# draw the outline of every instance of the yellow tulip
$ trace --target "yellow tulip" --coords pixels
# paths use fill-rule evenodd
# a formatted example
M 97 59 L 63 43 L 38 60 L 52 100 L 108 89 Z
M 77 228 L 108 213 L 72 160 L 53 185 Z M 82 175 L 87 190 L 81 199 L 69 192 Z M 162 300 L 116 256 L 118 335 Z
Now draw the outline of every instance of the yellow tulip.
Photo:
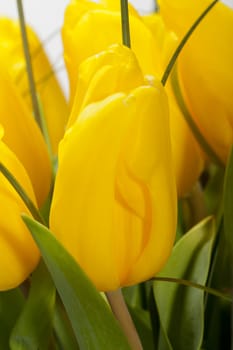
M 3 126 L 5 131 L 4 133 L 3 140 L 15 154 L 25 168 L 29 176 L 36 195 L 38 205 L 41 206 L 45 200 L 49 192 L 50 188 L 52 174 L 49 156 L 46 145 L 40 130 L 23 99 L 20 95 L 8 74 L 4 70 L 4 68 L 0 65 L 0 122 Z
M 233 61 L 233 50 L 232 46 L 233 38 L 233 10 L 219 1 L 215 6 L 207 15 L 192 35 L 182 52 L 178 60 L 178 79 L 185 103 L 192 117 L 196 123 L 200 131 L 222 163 L 226 163 L 230 148 L 233 142 L 233 71 L 232 67 Z M 193 22 L 210 3 L 210 0 L 192 0 L 188 1 L 182 0 L 177 1 L 167 0 L 160 0 L 160 4 L 161 14 L 169 27 L 176 31 L 180 39 Z
M 21 213 L 25 213 L 30 214 L 24 203 L 5 177 L 0 173 L 0 252 L 0 263 L 1 267 L 0 272 L 0 291 L 7 290 L 18 286 L 29 276 L 36 266 L 39 260 L 39 252 L 29 232 L 25 226 L 21 218 Z M 5 144 L 2 140 L 3 133 L 3 129 L 0 125 L 0 162 L 15 176 L 30 198 L 35 204 L 36 202 L 31 183 L 24 168 L 15 155 Z
M 114 290 L 122 286 L 135 284 L 154 276 L 163 266 L 171 252 L 174 240 L 176 225 L 176 195 L 172 167 L 169 133 L 168 106 L 164 89 L 157 80 L 154 88 L 145 82 L 133 53 L 128 48 L 116 46 L 91 58 L 82 64 L 82 75 L 85 71 L 88 76 L 81 78 L 89 83 L 83 101 L 88 101 L 77 108 L 80 112 L 73 121 L 59 147 L 59 165 L 55 185 L 50 217 L 50 225 L 52 230 L 89 276 L 99 290 L 103 291 Z M 125 81 L 132 77 L 132 71 L 135 75 L 135 87 L 128 85 L 124 91 Z M 115 49 L 118 59 L 106 60 L 104 65 L 104 54 L 107 58 Z M 116 84 L 115 93 L 111 79 L 113 75 Z M 96 63 L 100 58 L 101 66 Z M 97 86 L 102 90 L 100 95 Z M 123 70 L 119 76 L 119 69 Z M 119 82 L 115 79 L 120 76 Z
M 68 107 L 62 91 L 54 74 L 53 69 L 48 59 L 38 38 L 29 26 L 27 26 L 27 31 L 29 42 L 33 69 L 35 80 L 37 83 L 37 92 L 41 102 L 50 139 L 50 141 L 53 153 L 56 155 L 58 144 L 63 135 L 68 115 Z M 20 29 L 18 22 L 7 18 L 0 18 L 0 49 L 1 53 L 0 58 L 0 65 L 5 67 L 8 71 L 21 94 L 27 102 L 32 111 L 28 83 Z
M 79 91 L 79 99 L 74 103 L 76 110 L 72 112 L 69 121 L 68 126 L 72 123 L 77 114 L 77 108 L 81 108 L 82 91 L 86 90 L 81 87 L 83 74 L 80 68 L 78 77 L 78 69 L 82 61 L 86 58 L 104 49 L 110 44 L 121 42 L 121 27 L 120 2 L 115 0 L 103 0 L 97 4 L 89 0 L 75 0 L 70 2 L 66 10 L 63 30 L 64 56 L 69 74 L 71 93 L 71 103 L 73 100 L 73 96 L 76 89 Z M 153 81 L 155 76 L 161 78 L 169 59 L 178 43 L 175 34 L 167 31 L 160 16 L 155 15 L 140 17 L 131 5 L 130 10 L 130 29 L 132 40 L 132 49 L 136 55 L 141 67 L 143 74 Z M 185 121 L 181 112 L 178 107 L 170 87 L 166 87 L 168 95 L 170 111 L 171 125 L 171 134 L 174 164 L 178 193 L 179 197 L 182 197 L 189 193 L 203 170 L 204 164 L 203 158 L 199 147 Z M 102 87 L 98 86 L 99 94 L 105 89 L 105 82 Z M 95 33 L 98 29 L 98 36 L 89 35 Z M 111 60 L 110 56 L 106 59 Z M 132 77 L 128 79 L 131 81 Z
M 64 22 L 62 33 L 64 49 L 64 56 L 70 82 L 71 100 L 72 105 L 77 81 L 77 74 L 80 63 L 85 59 L 92 55 L 104 50 L 110 45 L 122 42 L 121 31 L 121 15 L 119 9 L 119 4 L 116 4 L 116 1 L 103 1 L 97 4 L 92 1 L 84 0 L 74 0 L 68 5 L 65 13 Z M 143 74 L 155 74 L 155 65 L 157 61 L 154 38 L 149 29 L 144 24 L 134 9 L 130 7 L 131 40 L 134 53 L 135 52 L 143 71 Z M 95 34 L 98 29 L 98 35 Z

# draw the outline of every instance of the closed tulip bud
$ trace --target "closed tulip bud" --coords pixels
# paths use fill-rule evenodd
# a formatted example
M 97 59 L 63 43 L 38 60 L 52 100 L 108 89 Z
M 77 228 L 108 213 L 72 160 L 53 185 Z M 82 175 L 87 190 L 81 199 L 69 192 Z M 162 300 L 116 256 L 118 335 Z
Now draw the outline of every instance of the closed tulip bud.
M 50 161 L 46 145 L 40 130 L 29 110 L 27 104 L 20 95 L 8 74 L 0 66 L 0 122 L 3 126 L 5 131 L 4 132 L 3 140 L 7 145 L 15 154 L 25 168 L 30 178 L 37 200 L 38 205 L 41 206 L 49 193 L 52 175 Z
M 232 97 L 233 89 L 233 71 L 232 67 L 233 57 L 233 51 L 232 47 L 233 37 L 233 10 L 219 1 L 211 10 L 198 26 L 188 41 L 181 54 L 178 60 L 178 80 L 183 97 L 190 114 L 204 137 L 222 163 L 226 163 L 230 148 L 233 142 L 233 101 Z M 177 1 L 163 0 L 159 0 L 161 14 L 169 27 L 173 29 L 181 39 L 186 30 L 192 25 L 195 20 L 210 3 L 210 1 L 204 0 L 192 0 L 188 1 L 182 0 Z
M 103 56 L 109 57 L 110 54 L 108 50 L 87 60 L 87 70 L 83 61 L 82 74 L 86 71 L 87 77 L 82 76 L 83 81 L 88 81 L 87 92 L 82 101 L 89 101 L 76 109 L 80 111 L 73 121 L 59 147 L 59 163 L 50 215 L 50 223 L 51 229 L 88 275 L 100 291 L 114 290 L 122 286 L 135 284 L 154 276 L 162 267 L 170 254 L 173 245 L 176 227 L 176 194 L 172 166 L 169 132 L 168 107 L 166 95 L 161 84 L 157 80 L 154 87 L 146 84 L 133 53 L 127 47 L 110 47 L 110 51 L 116 50 L 116 58 L 99 66 L 97 60 L 104 61 Z M 122 83 L 132 76 L 133 71 L 135 75 L 135 87 Z M 115 92 L 111 79 L 112 75 L 116 84 Z M 98 86 L 102 92 L 98 96 Z M 119 67 L 123 70 L 119 76 Z M 117 76 L 121 77 L 117 83 Z
M 33 71 L 36 84 L 37 93 L 41 102 L 52 149 L 53 153 L 56 155 L 58 144 L 63 135 L 68 115 L 68 107 L 62 91 L 54 74 L 53 69 L 43 49 L 43 47 L 38 38 L 31 28 L 27 25 L 27 34 L 29 42 Z M 20 27 L 18 22 L 7 18 L 0 18 L 0 51 L 1 49 L 0 63 L 10 75 L 15 85 L 20 93 L 26 101 L 32 113 L 31 99 L 29 90 L 25 59 L 23 49 Z
M 29 276 L 36 266 L 39 260 L 39 252 L 30 234 L 21 218 L 21 214 L 24 213 L 30 214 L 27 208 L 17 193 L 5 177 L 0 173 L 0 220 L 1 226 L 0 253 L 0 291 L 2 291 L 17 287 L 19 285 Z M 0 125 L 0 162 L 15 176 L 17 180 L 24 189 L 31 200 L 36 203 L 31 183 L 24 168 L 15 155 L 5 144 L 2 140 L 3 133 L 3 129 Z

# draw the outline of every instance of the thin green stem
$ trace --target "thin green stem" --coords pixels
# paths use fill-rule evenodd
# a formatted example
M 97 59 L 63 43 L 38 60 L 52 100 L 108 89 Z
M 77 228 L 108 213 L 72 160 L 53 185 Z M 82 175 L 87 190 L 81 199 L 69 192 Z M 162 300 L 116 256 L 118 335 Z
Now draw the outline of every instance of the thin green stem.
M 143 350 L 143 348 L 139 337 L 127 307 L 124 298 L 120 289 L 118 289 L 118 290 L 105 293 L 112 310 L 116 318 L 119 322 L 124 333 L 127 338 L 132 350 Z
M 176 66 L 171 75 L 171 81 L 172 87 L 175 92 L 174 96 L 181 111 L 186 121 L 193 133 L 196 139 L 201 147 L 204 151 L 215 163 L 221 167 L 225 167 L 223 163 L 214 150 L 202 134 L 192 117 L 187 107 L 186 106 L 181 90 L 177 74 L 177 71 Z
M 180 53 L 188 40 L 194 31 L 200 23 L 208 13 L 215 5 L 219 0 L 216 0 L 211 3 L 197 19 L 190 28 L 181 41 L 179 45 L 172 56 L 166 68 L 162 78 L 161 81 L 164 86 L 165 86 L 166 83 L 172 69 Z
M 28 79 L 31 96 L 32 104 L 35 118 L 41 130 L 42 130 L 42 126 L 39 106 L 37 98 L 35 83 L 32 66 L 31 61 L 29 46 L 26 28 L 25 22 L 24 15 L 22 0 L 17 0 L 18 13 L 20 22 L 20 25 L 22 38 L 24 53 L 26 63 Z
M 129 20 L 128 5 L 128 1 L 126 0 L 121 0 L 121 15 L 122 33 L 122 39 L 123 45 L 124 45 L 130 48 L 131 47 L 130 34 Z
M 18 194 L 34 218 L 41 223 L 44 223 L 44 221 L 35 205 L 34 204 L 28 196 L 22 187 L 12 173 L 1 163 L 0 164 L 0 171 L 5 177 L 15 190 Z
M 230 302 L 232 302 L 233 301 L 231 296 L 220 292 L 212 288 L 204 286 L 200 284 L 190 281 L 182 279 L 166 277 L 155 277 L 151 280 L 157 281 L 170 282 L 175 283 L 186 286 L 191 287 L 202 290 L 203 291 L 212 295 L 217 296 L 215 297 L 220 297 Z

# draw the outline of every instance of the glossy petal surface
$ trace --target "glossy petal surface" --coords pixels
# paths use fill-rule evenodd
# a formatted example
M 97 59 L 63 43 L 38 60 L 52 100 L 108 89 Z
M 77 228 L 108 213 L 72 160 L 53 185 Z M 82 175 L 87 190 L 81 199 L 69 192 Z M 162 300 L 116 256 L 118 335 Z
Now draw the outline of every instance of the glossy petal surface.
M 82 266 L 99 290 L 113 290 L 123 285 L 133 284 L 146 279 L 155 274 L 165 262 L 170 252 L 173 243 L 176 218 L 174 180 L 172 176 L 170 146 L 168 134 L 168 117 L 167 102 L 162 88 L 159 84 L 157 88 L 146 86 L 137 88 L 127 95 L 123 93 L 114 94 L 101 101 L 88 105 L 81 113 L 60 144 L 58 173 L 56 180 L 50 220 L 52 230 Z

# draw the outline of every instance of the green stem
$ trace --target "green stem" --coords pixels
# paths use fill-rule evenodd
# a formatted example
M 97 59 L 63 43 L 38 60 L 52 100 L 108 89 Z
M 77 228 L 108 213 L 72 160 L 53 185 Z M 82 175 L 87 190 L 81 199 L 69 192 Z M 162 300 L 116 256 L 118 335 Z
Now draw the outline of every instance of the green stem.
M 171 58 L 166 68 L 163 76 L 161 80 L 162 84 L 165 86 L 166 83 L 172 69 L 181 51 L 192 34 L 197 27 L 204 18 L 208 13 L 215 5 L 219 0 L 216 0 L 211 3 L 197 19 L 190 28 L 181 41 Z
M 23 9 L 22 0 L 17 0 L 18 13 L 20 22 L 20 25 L 22 38 L 24 53 L 26 63 L 28 79 L 31 96 L 32 104 L 35 118 L 41 130 L 42 130 L 42 126 L 40 112 L 39 106 L 37 98 L 35 83 L 32 66 L 31 61 L 29 46 L 26 28 Z
M 125 335 L 127 338 L 132 350 L 143 350 L 143 348 L 139 337 L 125 302 L 124 298 L 120 289 L 118 289 L 118 290 L 105 293 L 110 305 L 113 312 L 116 318 L 119 322 Z
M 171 82 L 174 93 L 175 98 L 178 105 L 187 123 L 192 131 L 192 132 L 199 144 L 203 150 L 210 158 L 212 160 L 218 165 L 221 167 L 224 167 L 224 165 L 220 158 L 218 156 L 202 134 L 189 112 L 188 108 L 187 108 L 184 100 L 183 97 L 179 83 L 177 71 L 176 66 L 174 70 L 172 73 L 171 78 Z
M 44 223 L 44 221 L 34 204 L 28 196 L 22 187 L 10 171 L 1 163 L 0 164 L 0 171 L 5 177 L 15 190 L 18 194 L 30 212 L 35 219 L 41 223 Z
M 122 39 L 123 45 L 124 45 L 130 48 L 131 47 L 130 36 L 129 18 L 128 7 L 128 1 L 126 0 L 121 0 L 121 15 L 122 33 Z
M 230 302 L 232 302 L 233 301 L 231 296 L 229 295 L 224 294 L 212 288 L 204 286 L 200 284 L 186 280 L 182 279 L 166 277 L 155 277 L 151 280 L 158 281 L 169 282 L 176 283 L 190 287 L 192 287 L 198 289 L 215 296 L 220 297 Z

